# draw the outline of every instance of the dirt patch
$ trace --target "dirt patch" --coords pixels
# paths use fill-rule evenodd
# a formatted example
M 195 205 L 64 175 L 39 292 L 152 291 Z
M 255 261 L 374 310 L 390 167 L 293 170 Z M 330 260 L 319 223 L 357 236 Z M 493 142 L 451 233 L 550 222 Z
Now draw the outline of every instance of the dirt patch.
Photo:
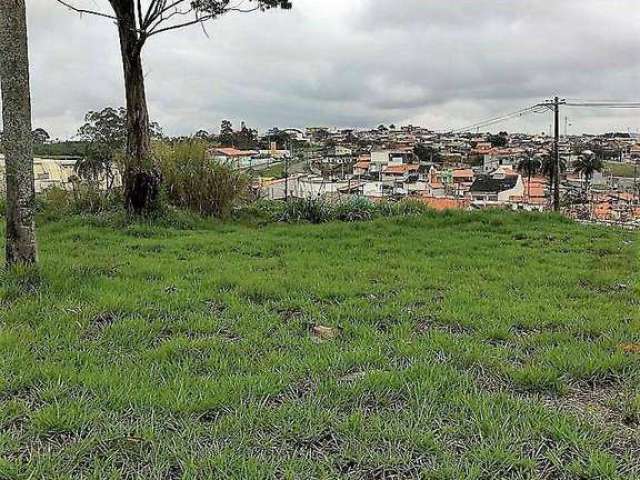
M 343 442 L 336 433 L 330 430 L 324 430 L 318 434 L 307 438 L 295 440 L 292 445 L 293 449 L 303 457 L 315 460 L 327 459 L 330 456 L 338 454 L 342 449 Z
M 92 318 L 86 330 L 82 335 L 83 339 L 89 340 L 98 338 L 102 333 L 105 330 L 115 323 L 120 319 L 120 315 L 116 312 L 112 311 L 105 311 L 99 313 Z
M 435 465 L 432 458 L 415 453 L 411 457 L 406 463 L 395 465 L 374 465 L 367 462 L 363 462 L 352 459 L 343 459 L 336 463 L 336 470 L 343 476 L 349 478 L 355 478 L 365 480 L 407 480 L 424 478 L 423 473 L 434 469 Z
M 208 313 L 214 316 L 219 316 L 225 313 L 227 308 L 225 304 L 219 301 L 215 300 L 209 300 L 204 302 L 207 308 Z
M 83 436 L 67 432 L 61 433 L 56 432 L 43 435 L 26 442 L 21 442 L 20 447 L 16 450 L 7 453 L 6 459 L 14 461 L 18 461 L 21 463 L 28 463 L 41 456 L 58 452 L 81 440 Z
M 601 430 L 612 434 L 612 439 L 607 448 L 613 453 L 619 456 L 629 455 L 632 451 L 640 459 L 640 425 L 635 417 L 625 411 L 624 405 L 632 395 L 620 382 L 607 381 L 575 384 L 571 385 L 564 395 L 545 394 L 524 392 L 513 388 L 509 381 L 497 377 L 483 370 L 474 373 L 475 383 L 480 390 L 493 394 L 505 394 L 528 402 L 541 403 L 549 409 L 572 416 Z
M 303 400 L 317 390 L 317 384 L 312 379 L 306 378 L 290 385 L 277 394 L 269 397 L 264 401 L 265 405 L 272 408 L 276 408 L 288 402 Z
M 613 426 L 617 429 L 626 429 L 638 431 L 618 406 L 624 402 L 625 393 L 624 386 L 616 383 L 603 385 L 597 384 L 574 385 L 570 388 L 567 394 L 560 397 L 541 397 L 544 404 L 555 409 L 572 413 L 591 421 L 596 420 L 604 425 Z
M 222 418 L 230 414 L 234 411 L 229 408 L 220 408 L 218 409 L 214 409 L 208 410 L 203 412 L 197 416 L 197 421 L 205 423 L 214 423 L 218 422 Z
M 290 323 L 298 321 L 304 318 L 305 312 L 301 309 L 293 307 L 289 308 L 280 307 L 275 309 L 275 314 L 285 323 Z

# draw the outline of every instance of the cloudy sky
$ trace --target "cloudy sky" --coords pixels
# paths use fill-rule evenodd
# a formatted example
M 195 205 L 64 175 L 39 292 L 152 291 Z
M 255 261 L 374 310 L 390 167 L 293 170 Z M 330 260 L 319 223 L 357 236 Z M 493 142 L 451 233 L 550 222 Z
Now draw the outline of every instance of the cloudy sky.
M 370 127 L 383 123 L 418 124 L 439 130 L 460 127 L 497 114 L 511 112 L 557 94 L 570 99 L 640 101 L 640 10 L 636 0 L 375 0 L 293 0 L 293 11 L 229 15 L 207 25 L 208 37 L 199 28 L 163 34 L 151 39 L 143 51 L 151 117 L 161 123 L 168 134 L 187 134 L 201 128 L 216 132 L 222 118 L 239 125 L 241 119 L 256 128 L 307 126 Z M 28 0 L 34 119 L 34 125 L 46 128 L 55 137 L 73 136 L 87 110 L 123 104 L 122 77 L 115 26 L 108 20 L 71 13 L 52 0 Z M 570 133 L 640 129 L 640 111 L 566 109 Z M 535 114 L 495 128 L 513 131 L 548 131 L 551 119 L 549 114 Z M 108 10 L 107 0 L 75 0 L 76 5 Z

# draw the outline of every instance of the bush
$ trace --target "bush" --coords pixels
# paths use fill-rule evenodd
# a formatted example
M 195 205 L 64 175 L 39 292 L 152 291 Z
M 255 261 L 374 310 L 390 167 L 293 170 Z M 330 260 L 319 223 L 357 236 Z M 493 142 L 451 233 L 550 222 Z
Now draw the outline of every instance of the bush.
M 280 221 L 284 214 L 286 207 L 286 202 L 260 199 L 234 211 L 234 219 L 235 219 L 244 223 L 255 224 L 262 224 Z
M 348 222 L 372 220 L 376 214 L 376 205 L 365 197 L 354 197 L 346 201 L 338 203 L 335 208 L 335 219 Z
M 318 198 L 300 199 L 292 199 L 287 203 L 279 201 L 260 200 L 237 212 L 236 218 L 246 220 L 256 220 L 260 222 L 271 221 L 291 223 L 307 222 L 314 223 L 321 223 L 334 220 L 347 222 L 368 221 L 378 217 L 386 217 L 399 216 L 406 217 L 426 214 L 431 211 L 427 205 L 419 201 L 406 199 L 400 202 L 388 202 L 374 203 L 364 197 L 354 197 L 341 202 L 333 203 Z
M 247 198 L 249 191 L 249 178 L 241 172 L 228 165 L 223 164 L 210 158 L 207 152 L 208 144 L 202 141 L 194 140 L 189 140 L 169 145 L 165 143 L 156 146 L 156 155 L 160 164 L 167 201 L 176 207 L 188 209 L 202 215 L 210 215 L 220 218 L 227 218 L 235 205 Z
M 6 202 L 4 198 L 0 198 L 0 217 L 4 217 L 6 214 Z
M 70 215 L 79 214 L 103 214 L 107 212 L 116 212 L 122 210 L 122 204 L 121 193 L 117 191 L 106 192 L 100 190 L 92 184 L 85 182 L 75 182 L 73 190 L 69 191 L 56 187 L 49 188 L 36 196 L 36 209 L 43 220 L 56 220 Z
M 431 209 L 424 203 L 418 200 L 412 199 L 404 199 L 398 202 L 383 202 L 378 205 L 378 212 L 383 216 L 412 216 L 421 215 L 431 211 Z
M 316 224 L 327 222 L 334 218 L 334 212 L 331 205 L 321 199 L 316 199 L 310 198 L 308 199 L 295 199 L 285 203 L 285 207 L 279 219 L 278 220 L 282 222 L 294 223 L 301 222 L 308 222 Z

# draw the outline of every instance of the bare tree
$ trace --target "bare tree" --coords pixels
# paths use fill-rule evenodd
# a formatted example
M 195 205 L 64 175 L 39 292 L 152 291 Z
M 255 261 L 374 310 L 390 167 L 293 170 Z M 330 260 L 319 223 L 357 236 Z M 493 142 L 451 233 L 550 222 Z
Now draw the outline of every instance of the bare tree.
M 34 216 L 35 206 L 35 197 L 33 159 L 33 149 L 27 32 L 25 0 L 0 0 L 0 88 L 2 92 L 3 142 L 5 153 L 6 191 L 7 198 L 6 213 L 6 261 L 8 265 L 20 263 L 32 264 L 37 262 L 37 247 Z
M 83 14 L 88 14 L 115 21 L 118 28 L 126 94 L 127 126 L 128 134 L 127 143 L 128 165 L 123 176 L 127 208 L 136 213 L 143 213 L 155 209 L 160 184 L 160 173 L 155 161 L 152 157 L 149 129 L 149 119 L 141 54 L 142 49 L 149 38 L 161 33 L 207 22 L 230 12 L 238 12 L 243 13 L 278 8 L 291 9 L 291 0 L 210 0 L 109 0 L 111 11 L 101 11 L 83 7 L 82 4 L 95 4 L 86 0 L 56 0 L 73 11 Z

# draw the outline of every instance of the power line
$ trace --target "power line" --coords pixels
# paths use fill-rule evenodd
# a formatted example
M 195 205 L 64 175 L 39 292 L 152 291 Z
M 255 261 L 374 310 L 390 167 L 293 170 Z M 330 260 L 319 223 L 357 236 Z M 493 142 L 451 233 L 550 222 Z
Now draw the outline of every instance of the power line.
M 490 126 L 520 117 L 533 113 L 544 113 L 548 111 L 554 111 L 555 106 L 553 101 L 546 102 L 537 104 L 509 113 L 489 118 L 461 128 L 451 130 L 446 133 L 458 133 L 471 131 Z M 616 109 L 640 109 L 640 102 L 627 102 L 599 101 L 579 99 L 559 100 L 559 105 L 577 108 L 593 108 Z
M 589 103 L 601 103 L 608 104 L 613 103 L 618 104 L 639 103 L 635 101 L 623 100 L 601 99 L 597 100 L 580 98 L 566 98 L 566 101 L 570 102 Z
M 621 109 L 636 109 L 640 108 L 640 102 L 580 102 L 570 101 L 565 104 L 566 106 L 573 107 L 598 108 Z
M 494 117 L 489 118 L 485 120 L 466 126 L 462 128 L 451 130 L 447 133 L 458 133 L 477 129 L 482 128 L 523 116 L 527 114 L 537 112 L 535 111 L 539 109 L 540 105 L 534 105 L 523 109 L 509 113 Z

